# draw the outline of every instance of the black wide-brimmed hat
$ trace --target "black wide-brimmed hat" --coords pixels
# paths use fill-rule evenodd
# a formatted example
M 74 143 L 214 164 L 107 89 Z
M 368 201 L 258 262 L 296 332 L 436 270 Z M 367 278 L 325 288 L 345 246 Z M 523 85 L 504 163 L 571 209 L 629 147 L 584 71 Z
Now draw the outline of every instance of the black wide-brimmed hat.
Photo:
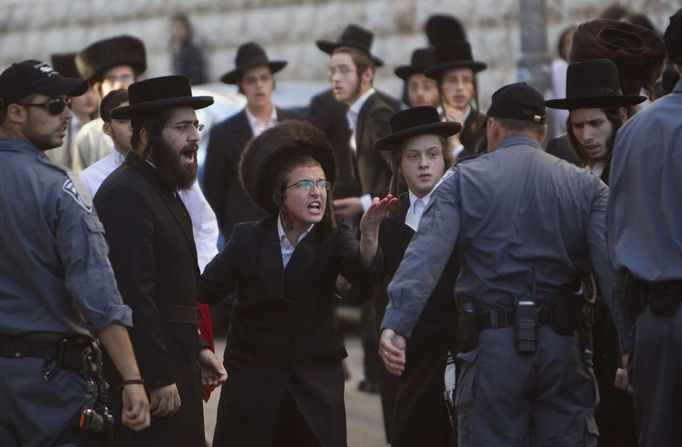
M 423 74 L 425 70 L 436 63 L 434 48 L 420 48 L 413 51 L 410 64 L 396 67 L 394 72 L 397 76 L 406 81 L 411 75 L 418 74 Z
M 126 35 L 122 35 L 98 41 L 92 44 L 84 49 L 76 55 L 76 65 L 81 77 L 91 82 L 98 80 L 101 75 L 107 70 L 116 66 L 127 65 L 132 67 L 137 74 L 143 73 L 147 69 L 146 52 L 144 44 L 140 39 Z
M 26 60 L 21 62 L 14 63 L 0 74 L 0 97 L 5 106 L 16 102 L 29 95 L 37 93 L 49 96 L 59 95 L 80 96 L 88 90 L 88 83 L 84 79 L 64 77 L 47 63 L 35 60 Z
M 273 215 L 279 212 L 273 198 L 276 177 L 289 158 L 297 156 L 308 156 L 318 161 L 325 173 L 327 180 L 334 183 L 336 174 L 336 163 L 333 150 L 324 134 L 310 123 L 300 120 L 286 120 L 271 128 L 266 130 L 248 144 L 241 158 L 239 173 L 242 184 L 244 188 L 254 202 L 269 214 Z
M 356 48 L 368 54 L 373 61 L 376 67 L 380 67 L 385 64 L 382 60 L 371 53 L 371 48 L 373 41 L 373 32 L 354 24 L 349 24 L 343 31 L 338 41 L 321 40 L 317 40 L 316 43 L 319 49 L 328 54 L 332 54 L 337 48 L 346 47 Z
M 573 62 L 568 65 L 566 77 L 566 98 L 549 100 L 545 101 L 546 106 L 551 108 L 569 110 L 586 108 L 623 107 L 636 105 L 646 100 L 645 96 L 623 95 L 620 85 L 617 66 L 610 59 L 595 59 L 590 61 L 580 62 Z
M 472 51 L 469 42 L 461 40 L 442 43 L 435 47 L 436 64 L 425 71 L 426 76 L 433 79 L 438 79 L 447 71 L 457 68 L 469 68 L 475 73 L 487 69 L 487 64 L 483 62 L 474 61 Z
M 220 79 L 223 82 L 229 84 L 236 84 L 240 81 L 244 69 L 261 65 L 267 65 L 273 74 L 281 70 L 287 65 L 287 61 L 279 60 L 270 61 L 264 49 L 257 42 L 249 42 L 239 46 L 235 60 L 235 68 L 223 75 Z
M 443 43 L 448 42 L 464 40 L 467 40 L 465 28 L 459 19 L 453 15 L 441 14 L 434 14 L 429 17 L 425 24 L 425 31 L 430 45 L 437 46 Z
M 64 77 L 81 78 L 81 77 L 76 66 L 75 58 L 76 54 L 75 52 L 52 54 L 50 58 L 52 67 L 57 71 Z
M 111 111 L 111 118 L 116 119 L 129 119 L 137 115 L 146 115 L 171 108 L 184 107 L 191 107 L 195 109 L 201 109 L 214 103 L 213 96 L 192 96 L 190 81 L 186 76 L 174 75 L 147 79 L 132 84 L 128 87 L 129 105 L 117 108 Z
M 374 146 L 376 150 L 394 150 L 399 147 L 399 143 L 411 137 L 422 135 L 434 134 L 449 137 L 461 131 L 462 125 L 456 122 L 447 122 L 441 121 L 437 109 L 431 106 L 422 106 L 408 109 L 395 113 L 390 120 L 391 133 L 375 141 Z
M 523 82 L 519 82 L 503 86 L 492 94 L 492 102 L 487 112 L 487 117 L 502 118 L 506 118 L 531 122 L 537 124 L 546 124 L 546 115 L 545 100 L 541 93 L 529 85 Z

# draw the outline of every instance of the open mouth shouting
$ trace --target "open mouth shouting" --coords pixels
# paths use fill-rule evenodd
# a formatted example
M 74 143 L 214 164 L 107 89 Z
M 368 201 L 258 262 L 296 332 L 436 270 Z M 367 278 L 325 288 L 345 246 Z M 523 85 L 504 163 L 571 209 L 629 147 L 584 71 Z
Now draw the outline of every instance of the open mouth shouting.
M 307 207 L 308 211 L 315 215 L 318 215 L 322 213 L 322 203 L 319 201 L 313 201 L 309 203 Z

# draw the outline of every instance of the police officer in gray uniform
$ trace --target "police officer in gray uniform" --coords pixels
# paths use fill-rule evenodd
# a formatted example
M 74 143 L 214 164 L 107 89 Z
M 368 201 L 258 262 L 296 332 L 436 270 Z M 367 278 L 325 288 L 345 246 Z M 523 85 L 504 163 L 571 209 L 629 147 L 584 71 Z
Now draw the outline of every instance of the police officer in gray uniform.
M 576 290 L 593 267 L 600 287 L 610 307 L 623 350 L 630 348 L 628 315 L 620 299 L 619 279 L 608 258 L 605 228 L 608 187 L 589 173 L 543 152 L 541 145 L 546 133 L 544 99 L 540 93 L 523 83 L 507 85 L 494 93 L 487 118 L 488 153 L 477 158 L 463 161 L 450 170 L 436 189 L 389 289 L 390 300 L 384 319 L 380 348 L 394 373 L 401 374 L 406 360 L 404 346 L 456 243 L 462 262 L 455 289 L 458 307 L 461 351 L 457 358 L 460 371 L 456 394 L 459 446 L 576 446 L 596 445 L 597 430 L 592 416 L 598 399 L 593 375 L 577 334 L 585 300 Z
M 87 87 L 83 80 L 63 77 L 47 64 L 32 59 L 14 64 L 0 74 L 0 177 L 2 181 L 0 227 L 0 385 L 0 443 L 3 447 L 26 446 L 76 446 L 83 433 L 79 426 L 96 428 L 106 422 L 106 415 L 94 400 L 97 389 L 99 348 L 93 337 L 98 336 L 127 382 L 123 387 L 124 410 L 121 416 L 124 423 L 137 431 L 149 425 L 148 402 L 126 328 L 131 325 L 131 310 L 122 303 L 108 259 L 102 226 L 92 206 L 91 199 L 69 172 L 50 162 L 43 152 L 61 145 L 72 115 L 68 107 L 69 97 L 83 94 Z
M 682 444 L 682 304 L 682 209 L 680 201 L 682 184 L 682 81 L 678 81 L 671 93 L 657 100 L 636 115 L 618 131 L 615 143 L 610 180 L 612 191 L 609 201 L 608 224 L 610 249 L 616 267 L 628 272 L 626 299 L 630 308 L 637 312 L 632 363 L 632 378 L 634 389 L 635 418 L 640 446 L 673 446 Z M 664 36 L 668 57 L 675 65 L 678 72 L 682 72 L 682 8 L 672 17 Z

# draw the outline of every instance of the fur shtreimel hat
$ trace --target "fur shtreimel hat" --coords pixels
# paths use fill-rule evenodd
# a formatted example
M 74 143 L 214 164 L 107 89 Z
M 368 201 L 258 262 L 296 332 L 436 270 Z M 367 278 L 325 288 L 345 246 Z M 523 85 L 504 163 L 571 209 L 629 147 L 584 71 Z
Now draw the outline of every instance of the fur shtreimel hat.
M 279 210 L 273 199 L 276 177 L 288 158 L 296 156 L 308 156 L 318 161 L 325 173 L 327 180 L 333 183 L 335 179 L 336 165 L 333 150 L 324 134 L 310 123 L 299 120 L 287 120 L 267 130 L 251 141 L 243 153 L 239 170 L 240 180 L 245 190 L 255 203 L 271 215 L 276 215 Z
M 144 44 L 140 39 L 130 36 L 122 35 L 98 41 L 85 48 L 81 52 L 76 55 L 76 65 L 81 76 L 91 82 L 97 81 L 104 72 L 110 68 L 123 65 L 127 65 L 132 67 L 138 75 L 143 73 L 147 69 L 146 52 Z
M 658 76 L 666 53 L 662 38 L 656 32 L 628 22 L 605 19 L 597 19 L 580 24 L 576 30 L 573 37 L 570 58 L 570 62 L 580 62 L 595 59 L 603 58 L 612 60 L 618 68 L 619 77 L 622 90 L 624 95 L 637 95 L 643 87 L 650 87 Z

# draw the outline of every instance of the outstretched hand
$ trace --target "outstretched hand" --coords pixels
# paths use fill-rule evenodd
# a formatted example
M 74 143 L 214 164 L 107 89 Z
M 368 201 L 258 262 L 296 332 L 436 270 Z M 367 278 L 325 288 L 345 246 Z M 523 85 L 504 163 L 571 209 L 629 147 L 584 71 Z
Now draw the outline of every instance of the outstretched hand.
M 390 193 L 382 199 L 376 197 L 374 198 L 370 207 L 363 215 L 360 222 L 360 230 L 362 234 L 367 234 L 378 233 L 378 230 L 381 223 L 386 217 L 390 207 L 397 203 L 398 199 L 392 195 Z

